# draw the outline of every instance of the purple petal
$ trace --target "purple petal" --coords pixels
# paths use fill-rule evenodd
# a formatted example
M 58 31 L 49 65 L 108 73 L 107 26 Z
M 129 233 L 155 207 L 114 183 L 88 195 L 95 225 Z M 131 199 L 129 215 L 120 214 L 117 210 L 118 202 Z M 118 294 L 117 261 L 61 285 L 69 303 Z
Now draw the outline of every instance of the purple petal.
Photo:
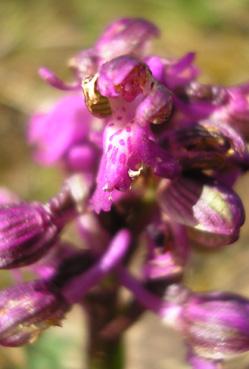
M 101 66 L 99 72 L 98 85 L 98 89 L 101 95 L 108 97 L 116 97 L 121 96 L 127 101 L 131 101 L 135 99 L 137 95 L 142 93 L 147 82 L 151 77 L 150 73 L 146 65 L 135 58 L 130 56 L 120 56 L 106 63 Z
M 94 75 L 97 71 L 98 61 L 98 57 L 94 49 L 88 49 L 80 52 L 73 56 L 69 61 L 69 67 L 70 67 L 75 71 L 76 75 L 79 79 L 83 79 L 91 75 Z
M 216 107 L 215 105 L 208 102 L 198 101 L 190 101 L 186 100 L 186 101 L 180 98 L 176 95 L 174 95 L 174 102 L 175 110 L 179 113 L 177 114 L 181 114 L 181 120 L 187 122 L 192 123 L 202 119 L 206 119 L 210 117 L 211 114 L 215 111 Z
M 158 82 L 163 83 L 164 81 L 165 67 L 168 62 L 168 61 L 157 56 L 151 56 L 147 58 L 146 57 L 145 62 L 146 64 L 149 68 L 153 76 Z
M 249 129 L 248 131 L 249 123 L 249 112 L 248 91 L 246 95 L 243 90 L 239 88 L 233 88 L 227 89 L 228 95 L 228 99 L 227 103 L 223 105 L 220 109 L 216 111 L 214 115 L 215 119 L 222 121 L 229 124 L 233 127 L 239 132 L 247 139 L 249 138 Z
M 85 143 L 83 144 L 79 144 L 72 147 L 68 152 L 64 158 L 64 164 L 69 171 L 75 171 L 73 172 L 81 171 L 86 172 L 94 174 L 96 173 L 97 165 L 99 158 L 99 152 L 97 148 L 93 145 L 90 143 Z
M 156 143 L 150 140 L 150 134 L 148 128 L 143 128 L 135 124 L 128 124 L 124 128 L 120 122 L 115 122 L 111 121 L 105 128 L 104 139 L 104 150 L 99 169 L 97 180 L 97 188 L 92 200 L 93 208 L 100 209 L 100 203 L 106 203 L 105 208 L 109 210 L 112 202 L 113 189 L 124 191 L 129 189 L 133 179 L 140 175 L 144 165 L 152 168 L 153 172 L 159 176 L 172 177 L 179 173 L 179 169 L 178 165 L 170 156 L 166 151 L 161 149 Z
M 70 83 L 66 83 L 58 77 L 51 71 L 47 68 L 43 67 L 38 70 L 40 77 L 44 80 L 50 85 L 60 90 L 65 91 L 75 91 L 80 90 L 81 84 L 80 86 L 80 81 L 76 81 L 76 82 L 69 84 Z
M 137 123 L 143 126 L 150 123 L 159 124 L 167 121 L 172 113 L 173 105 L 172 93 L 164 86 L 156 82 L 149 93 L 141 103 L 139 104 L 134 118 Z
M 178 60 L 170 62 L 166 67 L 165 72 L 164 81 L 167 87 L 174 90 L 174 89 L 185 86 L 191 82 L 191 81 L 195 80 L 199 73 L 198 69 L 193 64 L 195 57 L 195 53 L 189 52 Z
M 152 37 L 156 37 L 159 35 L 159 31 L 157 27 L 152 23 L 146 20 L 138 18 L 122 18 L 109 25 L 98 40 L 95 46 L 97 54 L 104 60 L 107 61 L 121 55 L 128 54 L 140 56 L 143 54 L 148 42 Z
M 28 142 L 36 146 L 35 157 L 37 161 L 44 165 L 50 165 L 59 160 L 72 145 L 82 141 L 85 138 L 89 131 L 89 126 L 90 116 L 85 107 L 83 99 L 80 95 L 71 95 L 61 98 L 48 113 L 35 115 L 32 118 L 29 125 L 28 134 Z

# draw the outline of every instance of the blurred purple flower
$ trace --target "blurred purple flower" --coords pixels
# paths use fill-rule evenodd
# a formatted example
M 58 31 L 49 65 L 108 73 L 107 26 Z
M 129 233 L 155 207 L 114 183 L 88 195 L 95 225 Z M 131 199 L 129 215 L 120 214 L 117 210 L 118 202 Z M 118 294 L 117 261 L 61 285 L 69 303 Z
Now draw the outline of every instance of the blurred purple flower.
M 86 142 L 89 131 L 90 116 L 84 105 L 82 97 L 78 94 L 72 94 L 64 97 L 57 102 L 50 112 L 46 113 L 37 114 L 33 116 L 30 122 L 28 130 L 28 139 L 29 143 L 35 146 L 35 159 L 40 163 L 44 165 L 49 165 L 53 164 L 64 157 L 74 145 Z
M 249 350 L 249 300 L 234 294 L 219 292 L 210 293 L 193 294 L 183 306 L 181 315 L 182 329 L 188 343 L 198 355 L 205 358 L 217 360 L 229 358 Z

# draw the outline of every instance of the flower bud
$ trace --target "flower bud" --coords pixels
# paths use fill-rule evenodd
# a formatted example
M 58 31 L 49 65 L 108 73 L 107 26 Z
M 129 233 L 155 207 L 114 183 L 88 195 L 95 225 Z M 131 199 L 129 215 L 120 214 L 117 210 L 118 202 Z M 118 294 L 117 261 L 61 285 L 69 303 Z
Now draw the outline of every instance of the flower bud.
M 224 245 L 234 242 L 238 237 L 240 228 L 244 221 L 244 210 L 240 199 L 236 193 L 229 188 L 209 180 L 194 180 L 187 178 L 183 178 L 165 184 L 165 186 L 162 185 L 159 191 L 159 200 L 162 211 L 173 221 L 187 226 L 192 231 L 202 232 L 208 237 L 216 235 L 221 237 Z M 209 246 L 212 247 L 212 242 Z
M 0 268 L 12 268 L 27 265 L 39 259 L 42 255 L 46 253 L 56 240 L 59 232 L 59 227 L 54 222 L 51 215 L 42 204 L 36 203 L 31 204 L 27 203 L 22 203 L 9 206 L 2 206 L 0 209 Z
M 69 306 L 60 295 L 59 293 L 50 291 L 44 283 L 40 281 L 36 281 L 32 282 L 29 282 L 5 289 L 0 292 L 0 344 L 6 346 L 20 346 L 34 341 L 42 331 L 53 325 L 59 325 L 69 307 Z
M 40 259 L 56 243 L 59 233 L 65 225 L 73 219 L 79 213 L 84 210 L 89 193 L 89 181 L 82 175 L 73 175 L 66 180 L 60 192 L 45 204 L 38 203 L 26 203 L 24 202 L 0 207 L 0 268 L 13 268 L 28 265 Z
M 192 347 L 195 353 L 204 358 L 217 360 L 231 357 L 249 350 L 249 300 L 234 294 L 224 293 L 208 293 L 206 294 L 200 294 L 192 295 L 183 306 L 181 318 L 182 330 L 185 335 L 188 342 Z

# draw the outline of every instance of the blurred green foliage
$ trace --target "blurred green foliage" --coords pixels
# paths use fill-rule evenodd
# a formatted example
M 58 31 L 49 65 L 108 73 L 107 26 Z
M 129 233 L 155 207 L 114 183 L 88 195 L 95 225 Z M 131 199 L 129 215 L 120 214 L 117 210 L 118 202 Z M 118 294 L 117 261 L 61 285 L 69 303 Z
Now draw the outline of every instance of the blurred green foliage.
M 44 333 L 46 334 L 42 335 L 35 345 L 30 345 L 25 347 L 26 355 L 27 359 L 26 364 L 26 369 L 43 369 L 47 368 L 60 369 L 68 369 L 65 362 L 65 357 L 67 357 L 75 342 L 72 342 L 66 335 L 58 337 L 51 334 Z

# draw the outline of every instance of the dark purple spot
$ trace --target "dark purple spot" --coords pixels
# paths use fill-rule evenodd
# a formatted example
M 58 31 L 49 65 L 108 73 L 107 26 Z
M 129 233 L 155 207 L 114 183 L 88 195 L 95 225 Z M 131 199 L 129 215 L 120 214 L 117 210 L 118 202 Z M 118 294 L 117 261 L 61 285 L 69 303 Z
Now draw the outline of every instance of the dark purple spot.
M 123 152 L 119 157 L 119 163 L 124 165 L 126 161 L 126 156 Z

